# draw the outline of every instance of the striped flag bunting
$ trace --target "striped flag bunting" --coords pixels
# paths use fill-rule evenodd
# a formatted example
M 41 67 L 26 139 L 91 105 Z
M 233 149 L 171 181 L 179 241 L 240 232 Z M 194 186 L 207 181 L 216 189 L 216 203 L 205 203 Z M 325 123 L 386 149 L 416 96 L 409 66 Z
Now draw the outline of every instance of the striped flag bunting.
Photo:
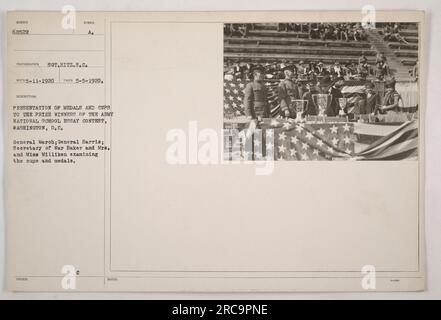
M 417 120 L 412 120 L 414 121 L 405 122 L 395 130 L 389 134 L 379 139 L 363 150 L 356 155 L 352 160 L 394 160 L 415 159 L 418 155 L 418 127 Z

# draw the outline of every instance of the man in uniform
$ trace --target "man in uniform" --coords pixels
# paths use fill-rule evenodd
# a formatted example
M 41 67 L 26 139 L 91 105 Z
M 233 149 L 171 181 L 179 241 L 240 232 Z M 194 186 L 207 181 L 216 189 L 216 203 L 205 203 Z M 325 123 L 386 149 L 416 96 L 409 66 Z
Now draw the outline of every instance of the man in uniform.
M 300 98 L 299 89 L 294 77 L 296 68 L 294 64 L 289 66 L 286 66 L 283 70 L 285 78 L 280 83 L 278 89 L 278 94 L 280 105 L 281 117 L 294 117 L 297 115 L 291 113 L 291 106 L 292 100 L 298 99 Z
M 261 66 L 257 66 L 252 69 L 253 81 L 247 84 L 244 91 L 244 104 L 245 114 L 248 119 L 269 118 L 270 116 L 270 110 L 268 102 L 268 91 L 264 83 L 264 77 L 265 69 Z
M 321 61 L 317 64 L 317 73 L 318 77 L 323 77 L 327 75 L 328 75 L 328 71 Z

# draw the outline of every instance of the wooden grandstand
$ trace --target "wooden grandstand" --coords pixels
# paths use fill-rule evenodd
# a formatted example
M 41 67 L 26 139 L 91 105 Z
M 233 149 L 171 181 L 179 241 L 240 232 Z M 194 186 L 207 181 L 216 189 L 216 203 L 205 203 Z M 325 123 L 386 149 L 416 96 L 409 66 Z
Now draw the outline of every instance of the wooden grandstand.
M 378 24 L 376 29 L 367 30 L 367 40 L 361 41 L 326 40 L 310 39 L 309 31 L 278 31 L 277 23 L 266 23 L 264 24 L 253 24 L 253 28 L 244 37 L 238 36 L 224 36 L 224 58 L 226 62 L 267 63 L 286 61 L 297 64 L 301 61 L 310 62 L 322 62 L 329 65 L 337 61 L 343 64 L 357 63 L 363 53 L 369 63 L 374 69 L 377 52 L 383 52 L 387 59 L 391 75 L 398 81 L 411 81 L 410 73 L 418 59 L 418 32 L 416 24 L 408 23 L 400 24 L 400 34 L 406 42 L 383 41 L 383 24 Z

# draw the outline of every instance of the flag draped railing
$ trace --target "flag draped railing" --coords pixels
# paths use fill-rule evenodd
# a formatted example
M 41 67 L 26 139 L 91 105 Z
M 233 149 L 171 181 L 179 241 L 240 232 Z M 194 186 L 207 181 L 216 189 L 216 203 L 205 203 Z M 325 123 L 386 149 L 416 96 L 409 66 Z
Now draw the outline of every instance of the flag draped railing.
M 418 125 L 417 120 L 412 120 L 414 121 L 405 122 L 395 130 L 387 135 L 382 137 L 360 152 L 355 155 L 354 160 L 392 160 L 415 159 L 418 155 Z
M 418 155 L 418 120 L 409 121 L 401 125 L 389 125 L 369 124 L 353 122 L 315 122 L 297 123 L 291 119 L 282 119 L 264 119 L 252 133 L 248 135 L 249 129 L 248 123 L 243 123 L 239 126 L 226 126 L 225 137 L 224 159 L 229 160 L 262 160 L 266 159 L 283 160 L 393 160 L 416 159 Z M 359 143 L 360 136 L 371 136 L 375 141 L 367 145 Z

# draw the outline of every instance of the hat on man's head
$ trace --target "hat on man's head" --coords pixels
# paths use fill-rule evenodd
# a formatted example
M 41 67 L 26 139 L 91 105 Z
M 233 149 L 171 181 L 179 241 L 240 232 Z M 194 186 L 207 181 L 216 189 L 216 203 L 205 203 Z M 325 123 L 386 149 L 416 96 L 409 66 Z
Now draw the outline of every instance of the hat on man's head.
M 283 69 L 282 67 L 282 71 L 289 70 L 293 71 L 297 71 L 297 67 L 294 65 L 286 65 Z
M 392 79 L 385 82 L 385 88 L 394 88 L 396 83 L 395 79 Z
M 344 86 L 344 82 L 343 80 L 340 80 L 336 81 L 334 85 L 336 88 L 340 88 Z
M 267 70 L 261 65 L 256 65 L 251 68 L 251 72 L 253 73 L 257 71 L 264 73 Z

